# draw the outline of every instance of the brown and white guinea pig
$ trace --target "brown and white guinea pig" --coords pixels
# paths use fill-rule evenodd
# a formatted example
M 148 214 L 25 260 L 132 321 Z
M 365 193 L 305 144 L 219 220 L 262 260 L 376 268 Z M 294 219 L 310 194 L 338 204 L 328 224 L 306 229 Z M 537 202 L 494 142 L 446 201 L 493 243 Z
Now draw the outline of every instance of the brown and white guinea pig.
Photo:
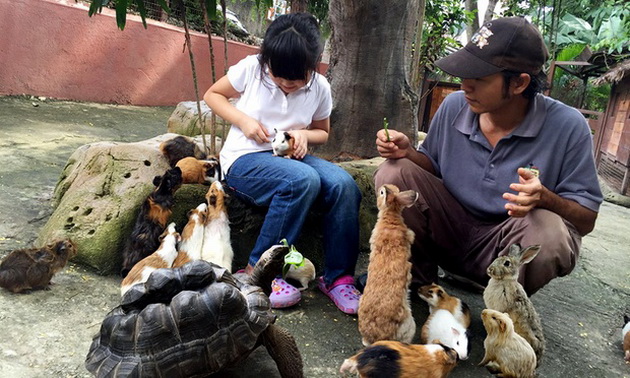
M 217 264 L 231 272 L 234 253 L 231 244 L 230 228 L 225 199 L 227 195 L 221 181 L 215 181 L 211 185 L 206 195 L 207 206 L 208 204 L 206 221 L 204 229 L 204 236 L 201 257 L 203 260 Z
M 531 345 L 521 336 L 515 332 L 512 320 L 508 314 L 490 309 L 483 309 L 481 316 L 487 335 L 484 341 L 485 354 L 478 366 L 485 366 L 492 374 L 500 374 L 505 377 L 520 377 L 525 378 L 534 377 L 537 364 L 536 355 Z
M 181 169 L 178 167 L 167 170 L 162 176 L 155 176 L 153 182 L 156 187 L 143 204 L 138 214 L 131 234 L 125 244 L 122 254 L 123 258 L 123 262 L 120 275 L 124 278 L 135 264 L 142 259 L 157 250 L 160 244 L 159 236 L 163 233 L 171 213 L 175 201 L 174 194 L 181 185 Z
M 308 288 L 309 282 L 315 279 L 316 275 L 316 269 L 313 263 L 308 259 L 304 256 L 304 263 L 301 267 L 297 267 L 291 264 L 285 278 L 294 280 L 300 282 L 301 287 L 297 288 L 302 291 Z
M 182 172 L 182 184 L 210 184 L 213 182 L 221 179 L 221 173 L 219 161 L 214 156 L 204 160 L 200 160 L 194 157 L 186 157 L 176 162 L 176 167 L 180 168 Z
M 626 315 L 624 315 L 624 321 L 625 325 L 622 329 L 622 338 L 623 342 L 624 356 L 626 363 L 630 363 L 630 316 Z
M 177 249 L 177 244 L 180 240 L 180 236 L 175 227 L 175 223 L 170 223 L 164 232 L 160 237 L 161 243 L 158 249 L 153 253 L 143 259 L 133 266 L 129 273 L 123 280 L 121 284 L 121 297 L 135 284 L 146 282 L 153 271 L 162 268 L 171 268 L 178 254 Z
M 357 374 L 363 378 L 380 378 L 384 377 L 413 378 L 419 377 L 428 378 L 440 378 L 447 377 L 458 361 L 457 354 L 454 350 L 443 345 L 435 344 L 409 344 L 396 341 L 379 341 L 363 349 L 353 356 L 345 360 L 341 366 L 340 373 L 344 374 Z
M 201 254 L 203 245 L 204 229 L 207 216 L 207 203 L 202 203 L 195 208 L 189 211 L 188 216 L 188 222 L 182 231 L 181 238 L 178 249 L 178 255 L 173 264 L 173 268 L 181 266 L 188 262 L 201 259 Z
M 76 256 L 76 245 L 69 239 L 63 239 L 52 242 L 41 248 L 18 249 L 13 251 L 3 258 L 0 264 L 0 286 L 14 293 L 28 292 L 32 290 L 44 289 L 48 290 L 52 277 L 66 265 L 69 259 Z
M 370 252 L 368 268 L 367 282 L 359 302 L 358 317 L 358 328 L 361 335 L 363 345 L 367 346 L 381 340 L 394 340 L 406 342 L 411 342 L 415 334 L 416 326 L 411 310 L 408 291 L 411 278 L 411 245 L 414 239 L 414 233 L 405 224 L 401 214 L 404 208 L 412 206 L 418 198 L 418 194 L 414 190 L 401 191 L 394 185 L 385 184 L 379 188 L 377 199 L 377 206 L 379 210 L 377 220 L 370 237 Z
M 430 285 L 424 285 L 418 289 L 418 294 L 420 298 L 426 301 L 429 305 L 429 310 L 431 314 L 438 309 L 444 309 L 452 313 L 457 321 L 467 330 L 470 326 L 471 318 L 470 309 L 468 305 L 457 297 L 449 295 L 440 285 L 434 283 Z
M 439 343 L 454 349 L 461 360 L 467 360 L 470 352 L 470 347 L 468 330 L 459 323 L 451 312 L 445 309 L 438 309 L 431 313 L 423 325 L 421 332 L 420 343 Z
M 178 161 L 186 157 L 194 157 L 198 159 L 206 159 L 207 155 L 192 138 L 181 135 L 163 142 L 159 146 L 161 152 L 167 159 L 171 168 L 175 167 Z
M 273 156 L 281 156 L 287 158 L 292 158 L 295 151 L 294 146 L 295 139 L 287 132 L 279 132 L 275 129 L 276 134 L 271 143 L 273 151 Z

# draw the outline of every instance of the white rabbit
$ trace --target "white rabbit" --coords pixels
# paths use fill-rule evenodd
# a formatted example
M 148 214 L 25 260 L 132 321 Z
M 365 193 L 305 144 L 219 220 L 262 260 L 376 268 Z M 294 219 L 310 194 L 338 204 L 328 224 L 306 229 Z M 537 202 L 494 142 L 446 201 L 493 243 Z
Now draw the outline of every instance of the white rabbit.
M 486 308 L 507 313 L 513 321 L 515 331 L 524 338 L 533 347 L 539 364 L 545 348 L 545 339 L 539 316 L 521 284 L 517 281 L 520 267 L 529 262 L 539 253 L 541 246 L 535 245 L 522 249 L 519 244 L 512 244 L 507 255 L 497 257 L 487 269 L 487 274 L 491 277 L 483 295 Z
M 406 227 L 401 212 L 406 207 L 413 206 L 419 195 L 413 190 L 401 192 L 396 186 L 385 184 L 378 191 L 377 206 L 379 210 L 378 217 L 370 239 L 371 251 L 369 259 L 367 282 L 359 303 L 358 316 L 358 326 L 362 339 L 363 344 L 367 346 L 379 340 L 394 340 L 406 342 L 410 342 L 414 336 L 416 328 L 416 324 L 411 312 L 408 290 L 411 277 L 410 248 L 414 238 L 414 233 Z

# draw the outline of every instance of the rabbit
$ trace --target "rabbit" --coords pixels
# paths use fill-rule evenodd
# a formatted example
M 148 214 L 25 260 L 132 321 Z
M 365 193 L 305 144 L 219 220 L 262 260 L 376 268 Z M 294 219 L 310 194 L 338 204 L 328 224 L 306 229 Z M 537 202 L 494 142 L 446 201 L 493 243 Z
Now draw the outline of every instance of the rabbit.
M 0 264 L 0 286 L 14 293 L 24 293 L 40 289 L 48 290 L 53 276 L 59 271 L 64 268 L 68 261 L 75 256 L 77 252 L 75 244 L 69 239 L 63 239 L 52 242 L 41 248 L 18 249 L 13 251 L 3 258 Z
M 489 309 L 483 309 L 481 316 L 484 327 L 487 331 L 487 335 L 484 341 L 485 354 L 478 366 L 485 366 L 492 373 L 504 377 L 513 377 L 526 378 L 535 376 L 535 369 L 537 366 L 537 359 L 533 348 L 524 338 L 515 332 L 513 322 L 508 314 Z
M 213 182 L 221 179 L 221 173 L 219 161 L 215 157 L 210 157 L 205 160 L 200 160 L 194 157 L 185 157 L 177 162 L 176 166 L 180 168 L 182 172 L 182 184 L 210 184 Z
M 217 264 L 229 271 L 232 269 L 232 262 L 234 254 L 231 244 L 229 221 L 225 201 L 227 195 L 220 181 L 215 181 L 211 185 L 206 195 L 207 205 L 207 216 L 204 228 L 204 235 L 201 256 L 203 260 Z
M 121 296 L 123 296 L 133 285 L 147 281 L 151 273 L 156 270 L 162 268 L 171 268 L 177 256 L 177 244 L 180 239 L 180 235 L 176 232 L 175 223 L 170 223 L 160 237 L 161 243 L 158 249 L 153 253 L 135 264 L 121 283 Z
M 622 329 L 622 338 L 623 342 L 624 356 L 626 363 L 630 363 L 630 316 L 624 315 L 624 321 L 625 325 Z
M 201 253 L 203 245 L 204 232 L 204 228 L 207 216 L 207 203 L 202 203 L 194 209 L 190 210 L 188 214 L 189 220 L 181 234 L 181 240 L 177 249 L 178 253 L 177 257 L 173 263 L 172 267 L 178 267 L 183 265 L 188 262 L 201 259 Z
M 346 374 L 353 373 L 366 378 L 396 377 L 401 378 L 414 378 L 418 377 L 429 378 L 440 378 L 447 377 L 458 361 L 457 354 L 454 350 L 444 345 L 432 344 L 423 345 L 402 343 L 397 341 L 378 341 L 344 361 L 340 368 L 340 374 Z
M 277 135 L 273 138 L 271 143 L 273 151 L 273 156 L 281 156 L 287 158 L 292 158 L 295 151 L 294 146 L 295 139 L 287 132 L 282 132 L 278 133 L 277 129 L 274 129 Z
M 461 360 L 467 360 L 470 349 L 469 339 L 467 329 L 460 324 L 452 313 L 445 309 L 437 309 L 428 317 L 423 326 L 421 332 L 420 342 L 424 344 L 429 343 L 440 343 L 455 350 Z
M 290 279 L 300 282 L 301 287 L 298 287 L 298 290 L 303 291 L 307 289 L 309 282 L 315 279 L 316 275 L 316 270 L 314 264 L 308 259 L 304 257 L 304 262 L 303 266 L 297 267 L 291 264 L 285 278 Z
M 418 296 L 429 304 L 429 310 L 431 314 L 438 309 L 445 309 L 452 313 L 457 321 L 466 329 L 470 328 L 471 318 L 470 309 L 468 305 L 458 298 L 450 295 L 439 285 L 432 283 L 434 284 L 421 286 L 418 290 Z
M 535 245 L 522 249 L 519 244 L 512 244 L 507 255 L 497 257 L 486 270 L 490 279 L 484 291 L 483 296 L 486 308 L 507 313 L 513 321 L 515 330 L 520 335 L 524 337 L 531 345 L 536 354 L 538 364 L 544 352 L 545 346 L 545 339 L 539 316 L 521 284 L 517 281 L 520 267 L 535 258 L 542 247 Z
M 372 232 L 370 240 L 371 249 L 368 267 L 368 279 L 359 303 L 358 316 L 358 328 L 362 338 L 363 345 L 367 346 L 379 340 L 394 340 L 406 342 L 410 342 L 414 336 L 416 327 L 411 311 L 408 291 L 411 278 L 410 248 L 414 238 L 414 234 L 405 224 L 401 214 L 402 210 L 413 205 L 418 198 L 418 194 L 414 190 L 401 191 L 394 185 L 385 184 L 378 190 L 377 206 L 379 210 L 377 220 Z

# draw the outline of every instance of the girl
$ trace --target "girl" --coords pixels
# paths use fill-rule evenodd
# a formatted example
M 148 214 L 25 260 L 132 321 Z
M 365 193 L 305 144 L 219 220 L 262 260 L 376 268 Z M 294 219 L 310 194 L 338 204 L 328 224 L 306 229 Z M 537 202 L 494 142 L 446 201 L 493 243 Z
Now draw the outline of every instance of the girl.
M 204 100 L 216 114 L 233 125 L 220 153 L 221 166 L 227 183 L 240 198 L 253 205 L 269 208 L 246 269 L 249 273 L 264 251 L 285 237 L 289 244 L 294 244 L 300 233 L 308 211 L 314 205 L 324 211 L 323 223 L 325 260 L 324 273 L 318 280 L 318 287 L 330 297 L 342 312 L 356 314 L 359 301 L 359 293 L 354 286 L 353 274 L 358 255 L 359 234 L 358 215 L 361 194 L 352 177 L 337 165 L 308 154 L 308 146 L 326 143 L 329 133 L 332 102 L 329 82 L 316 71 L 322 52 L 318 22 L 313 16 L 305 13 L 295 13 L 278 17 L 268 28 L 259 53 L 245 58 L 230 68 L 227 74 L 211 86 L 204 96 Z M 300 299 L 300 292 L 281 278 L 276 278 L 272 284 L 273 292 L 270 297 L 273 309 L 295 305 Z M 294 160 L 273 156 L 270 141 L 276 134 L 287 131 L 294 140 Z M 239 98 L 234 106 L 229 101 L 232 98 Z

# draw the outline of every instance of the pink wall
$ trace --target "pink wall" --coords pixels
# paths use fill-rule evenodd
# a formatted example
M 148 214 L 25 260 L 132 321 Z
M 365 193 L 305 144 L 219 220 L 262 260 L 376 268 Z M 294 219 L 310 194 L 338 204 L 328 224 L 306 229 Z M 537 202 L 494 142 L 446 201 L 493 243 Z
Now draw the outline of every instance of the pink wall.
M 107 103 L 143 105 L 174 105 L 182 101 L 194 100 L 194 87 L 188 52 L 183 50 L 185 40 L 183 31 L 179 28 L 147 19 L 148 28 L 144 29 L 139 17 L 128 15 L 125 30 L 121 31 L 116 27 L 115 13 L 108 9 L 90 18 L 86 6 L 73 1 L 31 0 L 0 0 L 0 95 L 13 95 L 28 94 L 63 99 Z M 192 40 L 201 97 L 211 83 L 211 76 L 207 36 L 193 32 Z M 239 43 L 230 43 L 228 65 L 232 65 L 245 56 L 256 52 L 258 48 Z M 218 77 L 223 73 L 223 47 L 222 38 L 213 37 L 213 41 Z

